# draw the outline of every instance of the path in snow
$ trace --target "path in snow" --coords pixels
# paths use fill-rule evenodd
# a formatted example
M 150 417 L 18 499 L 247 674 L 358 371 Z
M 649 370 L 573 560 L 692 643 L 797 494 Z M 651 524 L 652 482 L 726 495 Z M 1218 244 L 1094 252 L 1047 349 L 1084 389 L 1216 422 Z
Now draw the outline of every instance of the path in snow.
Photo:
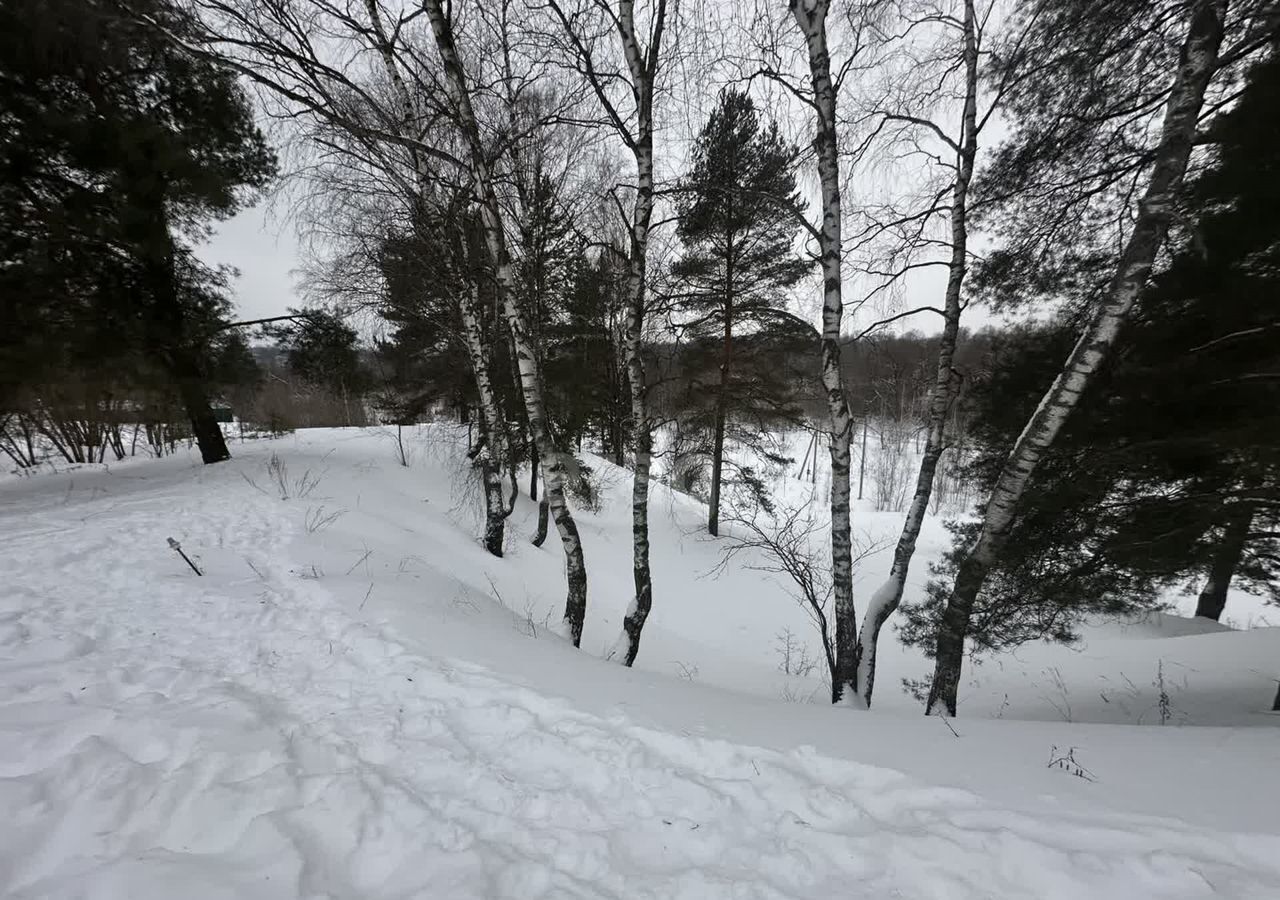
M 1167 820 L 1037 816 L 1001 810 L 972 793 L 927 785 L 899 773 L 799 751 L 785 753 L 642 728 L 621 717 L 588 715 L 466 663 L 421 657 L 373 627 L 357 622 L 289 564 L 291 526 L 280 504 L 243 484 L 233 464 L 198 473 L 169 464 L 144 480 L 110 480 L 110 493 L 51 491 L 0 510 L 0 853 L 0 895 L 7 897 L 217 898 L 722 897 L 1274 897 L 1280 893 L 1280 837 L 1207 832 Z M 167 536 L 203 535 L 207 578 L 182 571 L 163 546 Z

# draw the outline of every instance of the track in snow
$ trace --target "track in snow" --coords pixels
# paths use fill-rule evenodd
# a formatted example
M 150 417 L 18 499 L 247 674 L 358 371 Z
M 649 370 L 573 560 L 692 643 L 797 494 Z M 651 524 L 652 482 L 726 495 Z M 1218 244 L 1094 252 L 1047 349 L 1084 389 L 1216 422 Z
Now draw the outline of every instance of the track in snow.
M 830 759 L 805 750 L 784 753 L 637 727 L 621 717 L 591 716 L 469 664 L 419 656 L 386 633 L 353 619 L 288 561 L 292 526 L 279 503 L 244 486 L 232 464 L 212 473 L 161 466 L 147 480 L 103 479 L 109 490 L 60 494 L 61 481 L 0 514 L 0 849 L 0 895 L 7 897 L 219 898 L 722 897 L 1273 897 L 1280 893 L 1280 838 L 1206 832 L 1166 820 L 1033 816 L 1001 810 L 971 793 L 927 785 L 894 771 Z M 197 579 L 167 555 L 164 539 L 202 535 L 207 577 Z

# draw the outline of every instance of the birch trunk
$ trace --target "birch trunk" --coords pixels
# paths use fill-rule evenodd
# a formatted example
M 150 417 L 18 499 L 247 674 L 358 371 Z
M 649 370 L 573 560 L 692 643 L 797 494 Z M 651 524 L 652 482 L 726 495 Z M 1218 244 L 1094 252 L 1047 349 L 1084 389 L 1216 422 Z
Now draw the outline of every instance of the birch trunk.
M 486 550 L 496 557 L 503 556 L 505 521 L 509 511 L 505 503 L 503 479 L 501 473 L 504 428 L 488 371 L 488 354 L 481 325 L 478 286 L 472 283 L 470 294 L 459 304 L 461 313 L 465 341 L 477 390 L 481 415 L 481 434 L 475 450 L 475 462 L 480 471 L 485 500 L 485 524 L 483 542 Z
M 790 9 L 806 41 L 814 100 L 817 110 L 814 147 L 817 152 L 823 215 L 818 241 L 823 282 L 823 302 L 821 348 L 821 381 L 828 405 L 831 467 L 830 508 L 831 515 L 832 575 L 835 603 L 835 648 L 836 670 L 832 687 L 833 703 L 839 703 L 847 691 L 856 694 L 856 671 L 853 663 L 857 623 L 852 591 L 852 554 L 850 508 L 851 431 L 853 425 L 845 392 L 841 367 L 842 273 L 842 218 L 837 145 L 836 94 L 831 75 L 825 25 L 830 0 L 790 0 Z
M 535 547 L 541 547 L 545 541 L 548 534 L 549 512 L 548 500 L 544 494 L 538 505 L 538 515 L 535 534 L 531 540 L 531 544 Z
M 633 428 L 633 477 L 632 510 L 634 596 L 626 614 L 615 651 L 623 665 L 632 666 L 638 654 L 641 634 L 652 605 L 652 587 L 648 517 L 648 497 L 652 457 L 652 434 L 647 405 L 647 388 L 642 349 L 648 233 L 652 212 L 653 170 L 651 125 L 647 124 L 642 128 L 647 132 L 635 152 L 637 167 L 637 191 L 633 213 L 624 350 L 629 382 Z
M 882 627 L 901 602 L 909 569 L 932 494 L 937 468 L 944 449 L 945 423 L 956 391 L 952 365 L 958 337 L 961 312 L 961 292 L 967 269 L 967 198 L 977 152 L 977 73 L 978 54 L 974 0 L 965 0 L 963 23 L 963 49 L 965 93 L 962 115 L 962 131 L 950 211 L 951 251 L 944 307 L 944 329 L 939 340 L 937 366 L 931 392 L 925 443 L 915 489 L 895 551 L 889 575 L 869 601 L 855 651 L 857 685 L 864 705 L 870 706 L 874 688 L 877 642 Z
M 642 631 L 652 606 L 648 504 L 652 456 L 652 428 L 647 405 L 647 385 L 642 352 L 646 296 L 647 253 L 653 207 L 653 98 L 665 21 L 666 1 L 660 0 L 655 9 L 652 36 L 648 52 L 642 52 L 635 30 L 634 0 L 621 0 L 618 6 L 617 26 L 636 104 L 636 133 L 630 144 L 636 163 L 636 191 L 632 214 L 624 352 L 629 381 L 634 444 L 632 510 L 634 595 L 613 653 L 625 666 L 632 666 L 638 653 Z
M 439 0 L 423 0 L 441 58 L 447 93 L 456 110 L 462 135 L 468 147 L 485 239 L 494 265 L 497 289 L 515 350 L 522 392 L 532 437 L 536 444 L 543 471 L 544 496 L 562 542 L 566 560 L 567 595 L 564 621 L 566 630 L 575 647 L 580 645 L 587 600 L 587 576 L 581 540 L 565 496 L 563 456 L 553 442 L 547 422 L 537 355 L 530 339 L 529 325 L 513 285 L 513 275 L 491 170 L 467 88 L 463 67 L 455 45 L 451 24 Z
M 577 31 L 578 15 L 569 15 L 557 0 L 547 4 L 561 23 L 583 64 L 583 71 L 612 127 L 633 154 L 636 164 L 636 190 L 630 226 L 630 254 L 627 264 L 627 294 L 623 322 L 622 355 L 629 381 L 634 461 L 632 503 L 634 596 L 624 619 L 622 631 L 608 655 L 630 667 L 637 656 L 642 630 L 653 603 L 648 522 L 648 499 L 652 452 L 652 427 L 647 408 L 647 386 L 642 355 L 648 242 L 653 208 L 653 98 L 665 24 L 666 0 L 656 0 L 649 48 L 643 50 L 636 34 L 634 0 L 619 0 L 615 14 L 605 2 L 598 3 L 619 35 L 636 116 L 634 129 L 612 101 L 609 85 L 612 73 L 603 75 L 596 70 L 590 42 Z M 614 443 L 615 460 L 621 462 L 621 440 Z
M 1020 500 L 1038 463 L 1051 445 L 1108 354 L 1150 274 L 1156 255 L 1167 236 L 1179 184 L 1185 175 L 1207 86 L 1214 72 L 1223 35 L 1226 0 L 1195 0 L 1166 110 L 1149 184 L 1139 204 L 1138 216 L 1102 302 L 1011 451 L 990 496 L 977 543 L 959 566 L 955 584 L 942 616 L 937 642 L 935 670 L 925 713 L 954 716 L 965 643 L 974 602 L 1008 537 Z
M 483 541 L 486 550 L 500 558 L 503 554 L 505 521 L 515 507 L 514 491 L 509 501 L 504 492 L 502 468 L 506 462 L 514 479 L 515 463 L 511 456 L 506 423 L 490 375 L 491 342 L 484 330 L 482 304 L 478 294 L 479 286 L 475 276 L 464 276 L 461 281 L 464 286 L 457 298 L 465 345 L 477 393 L 481 434 L 476 462 L 480 471 L 485 501 L 485 527 Z M 469 251 L 464 234 L 455 247 L 460 258 Z M 463 267 L 475 273 L 480 266 L 470 265 Z
M 1215 553 L 1204 589 L 1199 595 L 1195 615 L 1218 621 L 1224 611 L 1229 587 L 1244 551 L 1253 518 L 1253 504 L 1243 503 L 1232 510 Z
M 482 432 L 475 461 L 480 471 L 485 501 L 485 526 L 482 540 L 486 550 L 495 556 L 502 557 L 505 532 L 505 520 L 514 508 L 515 497 L 506 503 L 501 484 L 501 468 L 505 460 L 514 479 L 515 460 L 509 458 L 505 424 L 489 375 L 490 347 L 483 329 L 479 300 L 475 293 L 474 278 L 463 276 L 463 282 L 472 284 L 471 293 L 458 295 L 457 303 L 463 328 L 465 342 L 479 401 Z M 394 49 L 385 29 L 375 0 L 365 0 L 366 11 L 369 17 L 375 45 L 400 107 L 401 120 L 397 128 L 404 138 L 414 137 L 408 132 L 414 115 L 412 99 L 396 61 Z M 418 196 L 413 199 L 420 205 L 428 195 L 430 175 L 422 155 L 411 150 Z M 467 249 L 465 233 L 457 245 L 460 264 Z M 463 265 L 460 270 L 478 271 L 478 267 Z

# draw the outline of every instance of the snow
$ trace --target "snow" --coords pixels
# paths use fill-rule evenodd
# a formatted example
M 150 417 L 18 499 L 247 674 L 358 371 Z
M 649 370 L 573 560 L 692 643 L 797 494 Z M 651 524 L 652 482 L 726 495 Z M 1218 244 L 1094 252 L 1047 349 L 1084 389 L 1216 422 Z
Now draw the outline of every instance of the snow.
M 389 439 L 375 430 L 310 431 L 277 441 L 234 445 L 232 462 L 203 468 L 189 455 L 0 482 L 0 810 L 0 895 L 9 898 L 796 897 L 1272 897 L 1280 895 L 1279 717 L 1270 714 L 1280 629 L 1229 630 L 1171 616 L 1091 626 L 1081 648 L 1029 646 L 970 670 L 954 735 L 897 687 L 926 664 L 883 633 L 876 709 L 866 713 L 823 705 L 821 680 L 780 674 L 772 645 L 783 627 L 808 640 L 803 612 L 758 572 L 739 567 L 710 578 L 722 545 L 698 533 L 704 510 L 693 500 L 656 488 L 652 512 L 655 598 L 636 670 L 603 661 L 630 603 L 630 538 L 625 474 L 590 460 L 612 482 L 600 514 L 578 513 L 591 581 L 583 652 L 556 636 L 564 595 L 560 548 L 528 546 L 537 507 L 523 500 L 511 520 L 507 558 L 489 558 L 475 539 L 474 496 L 461 486 L 457 431 L 434 426 L 415 433 L 411 467 L 398 466 Z M 319 476 L 311 495 L 282 500 L 265 475 L 272 453 L 286 462 L 289 481 Z M 931 518 L 907 591 L 917 590 L 946 533 Z M 898 515 L 858 511 L 858 525 L 891 532 Z M 1154 682 L 1161 671 L 1173 716 L 1160 728 Z M 1092 781 L 1048 764 L 1053 749 L 1076 760 Z M 173 536 L 207 573 L 197 578 L 165 543 Z M 782 690 L 817 693 L 813 703 L 780 701 Z M 876 585 L 889 565 L 886 553 L 863 576 Z
M 870 640 L 868 625 L 876 621 L 893 600 L 898 588 L 898 580 L 890 577 L 874 590 L 866 604 L 866 609 L 863 615 L 860 637 L 864 644 Z M 876 659 L 879 641 L 865 646 L 857 671 L 857 684 L 864 687 L 871 678 L 871 667 Z M 861 704 L 862 698 L 860 694 L 856 696 Z

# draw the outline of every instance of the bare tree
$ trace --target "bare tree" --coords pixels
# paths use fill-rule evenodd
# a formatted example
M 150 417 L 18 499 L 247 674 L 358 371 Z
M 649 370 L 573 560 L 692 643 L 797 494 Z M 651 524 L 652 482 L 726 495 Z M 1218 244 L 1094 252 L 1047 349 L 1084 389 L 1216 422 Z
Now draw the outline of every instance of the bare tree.
M 839 701 L 838 661 L 832 618 L 832 600 L 834 592 L 832 569 L 820 547 L 821 534 L 824 524 L 813 508 L 813 500 L 797 506 L 784 506 L 767 513 L 757 505 L 728 504 L 723 518 L 727 539 L 715 571 L 720 572 L 736 561 L 755 571 L 784 575 L 791 583 L 792 595 L 807 615 L 820 638 L 831 686 L 833 704 Z M 884 548 L 886 543 L 865 538 L 851 543 L 850 564 L 855 567 Z
M 445 85 L 467 153 L 485 238 L 494 266 L 498 294 L 513 342 L 529 426 L 538 449 L 548 505 L 565 551 L 568 594 L 564 617 L 565 626 L 575 647 L 580 645 L 587 600 L 587 575 L 581 540 L 565 496 L 565 464 L 562 452 L 555 444 L 547 421 L 538 356 L 532 340 L 527 312 L 522 308 L 516 291 L 490 154 L 483 138 L 472 101 L 471 90 L 455 40 L 451 6 L 447 13 L 440 0 L 424 0 L 423 8 L 427 13 L 444 71 Z
M 856 668 L 854 664 L 857 624 L 852 585 L 852 539 L 850 505 L 851 438 L 853 422 L 846 394 L 841 363 L 841 336 L 844 305 L 841 185 L 837 111 L 837 82 L 833 80 L 827 34 L 830 0 L 789 0 L 789 9 L 806 44 L 811 91 L 805 98 L 815 117 L 814 146 L 821 189 L 821 227 L 815 230 L 823 284 L 821 344 L 821 381 L 828 407 L 831 468 L 830 507 L 832 556 L 831 560 L 835 613 L 835 657 L 832 700 L 839 703 L 847 690 L 856 694 Z
M 914 132 L 922 129 L 952 152 L 949 206 L 943 207 L 931 197 L 923 210 L 895 218 L 894 225 L 910 220 L 913 235 L 920 236 L 935 215 L 946 215 L 950 228 L 950 254 L 942 315 L 943 323 L 925 427 L 925 442 L 912 498 L 906 514 L 887 579 L 869 598 L 854 654 L 856 685 L 864 704 L 870 706 L 874 688 L 877 640 L 884 624 L 901 603 L 908 573 L 932 493 L 939 462 L 945 448 L 946 425 L 957 382 L 953 364 L 961 319 L 963 283 L 969 263 L 968 232 L 968 200 L 980 134 L 996 107 L 999 94 L 980 120 L 978 113 L 979 63 L 981 27 L 974 0 L 963 0 L 960 18 L 932 5 L 906 23 L 909 30 L 929 21 L 940 22 L 944 31 L 952 32 L 959 54 L 943 54 L 948 61 L 959 56 L 960 103 L 959 130 L 954 136 L 931 119 L 910 110 L 890 110 L 883 114 L 889 122 L 901 124 Z
M 185 44 L 194 53 L 215 54 L 259 88 L 268 115 L 288 124 L 293 141 L 304 149 L 294 182 L 310 186 L 300 206 L 312 208 L 317 238 L 344 248 L 330 271 L 316 279 L 328 294 L 373 304 L 382 273 L 378 270 L 390 219 L 424 243 L 423 220 L 429 214 L 451 223 L 458 232 L 445 245 L 465 246 L 456 196 L 469 190 L 467 165 L 442 126 L 451 116 L 438 71 L 411 41 L 409 26 L 418 14 L 399 9 L 392 15 L 376 0 L 356 4 L 322 0 L 194 0 L 207 27 L 198 41 Z M 456 292 L 467 351 L 479 397 L 483 432 L 474 457 L 486 490 L 485 547 L 497 556 L 503 552 L 503 522 L 512 509 L 498 488 L 505 459 L 505 423 L 494 396 L 489 370 L 492 348 L 475 315 L 473 291 L 465 287 Z M 444 253 L 455 284 L 468 285 L 470 265 L 454 253 Z
M 656 0 L 648 14 L 647 35 L 638 32 L 635 0 L 619 0 L 616 13 L 606 0 L 584 0 L 574 6 L 560 0 L 549 0 L 549 7 L 562 26 L 571 57 L 597 97 L 607 121 L 635 159 L 636 178 L 628 220 L 627 299 L 624 322 L 623 349 L 630 391 L 633 462 L 632 520 L 634 596 L 624 619 L 622 632 L 610 655 L 630 667 L 638 654 L 642 631 L 652 606 L 648 508 L 653 446 L 653 425 L 650 419 L 643 349 L 646 309 L 647 260 L 654 204 L 654 96 L 662 55 L 662 41 L 667 22 L 667 0 Z M 622 73 L 606 70 L 594 36 L 601 33 L 599 22 L 617 37 L 626 66 Z M 611 86 L 621 79 L 629 87 L 629 110 L 621 105 Z
M 445 226 L 452 232 L 446 243 L 453 252 L 445 254 L 454 262 L 454 271 L 468 273 L 450 281 L 457 286 L 457 305 L 463 325 L 463 336 L 476 387 L 482 427 L 480 437 L 470 452 L 480 471 L 485 499 L 484 545 L 495 556 L 503 556 L 504 522 L 514 508 L 514 496 L 508 501 L 504 494 L 501 471 L 504 460 L 510 465 L 513 479 L 515 463 L 506 439 L 506 429 L 490 374 L 491 345 L 482 326 L 478 272 L 482 269 L 475 261 L 464 216 L 458 215 L 457 204 L 450 204 Z M 374 43 L 403 118 L 395 129 L 403 136 L 412 136 L 414 123 L 419 120 L 414 101 L 401 70 L 403 63 L 386 29 L 376 0 L 364 0 Z M 410 149 L 414 170 L 414 207 L 424 207 L 439 190 L 434 188 L 426 154 Z M 397 21 L 396 33 L 400 32 L 404 17 Z

